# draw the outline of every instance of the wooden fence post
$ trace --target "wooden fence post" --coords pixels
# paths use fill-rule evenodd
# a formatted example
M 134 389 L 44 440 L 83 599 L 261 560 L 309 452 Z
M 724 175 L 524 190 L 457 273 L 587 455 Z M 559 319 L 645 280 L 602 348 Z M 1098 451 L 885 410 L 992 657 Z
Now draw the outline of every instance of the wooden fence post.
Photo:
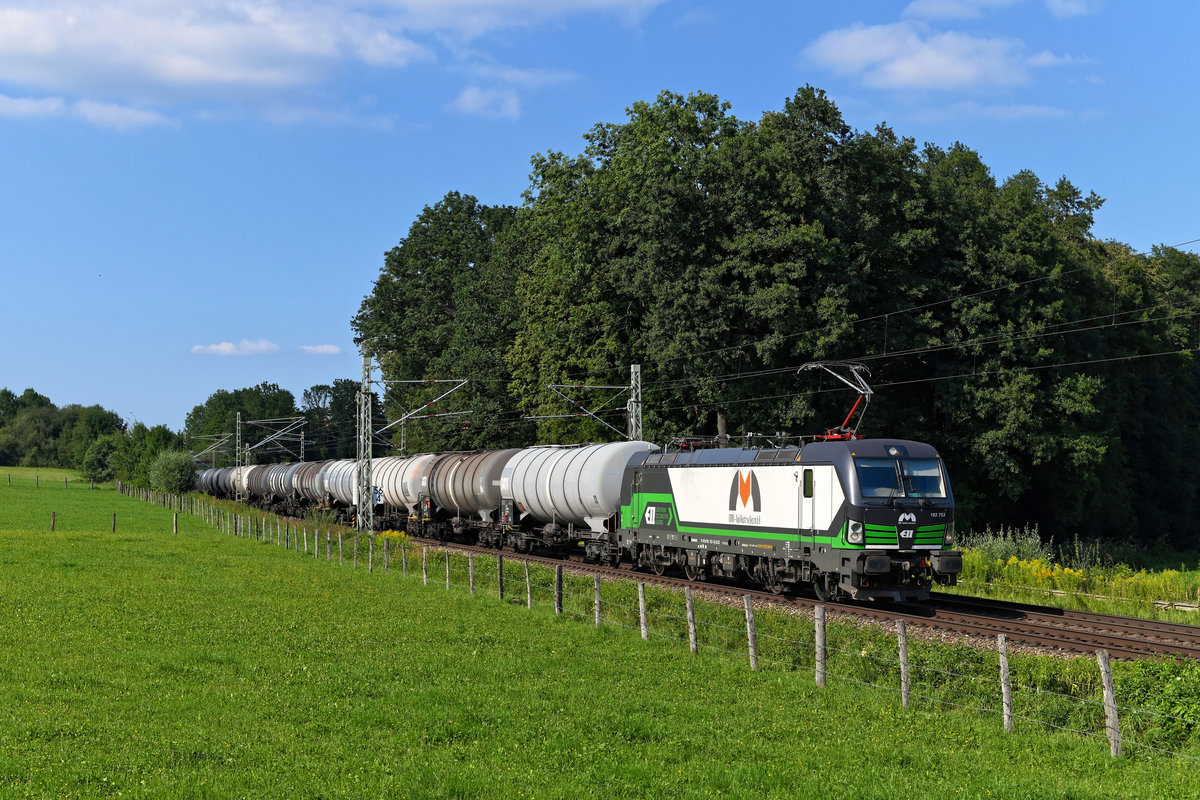
M 407 575 L 406 543 L 402 541 L 402 577 L 406 577 Z
M 499 600 L 503 600 L 504 596 L 503 564 L 503 553 L 497 553 L 498 593 Z
M 562 582 L 563 568 L 561 564 L 557 564 L 555 571 L 555 611 L 556 615 L 561 614 L 563 610 L 563 586 Z
M 56 528 L 56 512 L 52 512 L 51 519 L 51 523 L 50 532 L 54 532 Z
M 602 625 L 601 606 L 601 583 L 599 575 L 597 573 L 594 577 L 594 615 L 596 628 L 600 629 Z
M 326 528 L 327 562 L 331 562 L 331 535 L 330 531 Z
M 1002 695 L 1002 706 L 1004 730 L 1009 733 L 1013 733 L 1014 727 L 1012 704 L 1012 695 L 1010 673 L 1006 644 L 1006 635 L 1000 633 L 997 637 Z
M 339 565 L 344 565 L 344 532 L 340 530 L 338 532 L 339 556 Z
M 909 705 L 910 695 L 910 680 L 908 660 L 908 647 L 905 620 L 899 620 L 897 626 L 899 649 L 902 704 L 906 709 Z
M 645 597 L 645 582 L 638 582 L 638 589 L 639 617 L 641 637 L 644 641 L 648 641 L 649 636 Z
M 450 554 L 448 550 L 444 550 L 445 558 L 445 587 L 448 592 L 450 588 Z
M 385 536 L 383 539 L 384 551 L 383 549 L 384 556 L 385 576 L 390 575 L 389 552 L 389 539 Z
M 526 591 L 527 609 L 532 609 L 532 592 L 529 568 L 529 562 L 527 558 L 524 563 L 525 579 Z
M 745 614 L 748 640 L 749 659 L 752 671 L 758 669 L 758 655 L 756 629 L 753 606 L 751 596 L 747 594 L 744 597 Z
M 173 514 L 173 534 L 178 534 L 178 514 L 177 512 Z
M 353 567 L 356 571 L 357 568 L 358 550 L 358 532 L 356 531 L 354 535 L 353 544 Z
M 468 554 L 469 580 L 470 593 L 472 597 L 475 595 L 475 574 L 474 553 L 472 552 Z
M 428 585 L 427 555 L 427 547 L 422 546 L 422 565 L 423 581 L 424 585 Z
M 685 588 L 686 612 L 690 650 L 692 654 L 698 654 L 698 643 L 693 600 L 691 586 Z
M 1097 659 L 1102 674 L 1104 702 L 1106 717 L 1106 731 L 1110 744 L 1110 753 L 1112 757 L 1120 757 L 1122 753 L 1122 747 L 1114 685 L 1108 650 L 1097 650 Z
M 112 515 L 112 525 L 111 529 L 113 533 L 115 533 L 116 527 L 116 518 L 117 516 L 115 512 Z
M 824 687 L 826 683 L 826 650 L 825 605 L 818 605 L 815 609 L 815 682 L 818 687 Z

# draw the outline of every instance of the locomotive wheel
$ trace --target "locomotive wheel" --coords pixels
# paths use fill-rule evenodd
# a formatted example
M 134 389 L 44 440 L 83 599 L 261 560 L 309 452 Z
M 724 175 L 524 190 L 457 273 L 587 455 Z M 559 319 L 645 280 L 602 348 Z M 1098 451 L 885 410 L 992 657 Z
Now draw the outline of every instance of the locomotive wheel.
M 658 558 L 656 557 L 652 557 L 651 566 L 652 570 L 656 576 L 661 576 L 665 573 L 667 565 Z
M 777 575 L 771 575 L 764 583 L 764 587 L 773 594 L 780 595 L 784 593 L 786 589 L 786 583 Z
M 703 580 L 705 576 L 705 572 L 704 568 L 698 565 L 694 565 L 690 564 L 685 564 L 684 569 L 685 576 L 692 581 L 698 581 Z

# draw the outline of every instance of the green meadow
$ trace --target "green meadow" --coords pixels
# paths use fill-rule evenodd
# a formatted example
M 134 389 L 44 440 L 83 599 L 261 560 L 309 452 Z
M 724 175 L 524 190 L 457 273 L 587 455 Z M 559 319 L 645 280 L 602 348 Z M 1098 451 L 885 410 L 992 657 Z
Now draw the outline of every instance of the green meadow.
M 216 532 L 198 518 L 180 514 L 179 535 L 172 535 L 172 512 L 101 488 L 34 486 L 32 475 L 14 469 L 11 488 L 0 469 L 0 797 L 360 798 L 483 797 L 830 797 L 1179 798 L 1200 796 L 1200 765 L 1143 750 L 1112 760 L 1105 741 L 1023 723 L 1009 736 L 993 716 L 920 701 L 904 710 L 894 693 L 832 676 L 827 688 L 815 688 L 811 671 L 792 665 L 750 672 L 743 651 L 689 653 L 686 644 L 654 636 L 648 644 L 624 624 L 595 629 L 584 609 L 557 618 L 544 597 L 526 610 L 522 571 L 505 572 L 511 601 L 495 598 L 493 572 L 479 563 L 479 594 L 470 596 L 459 564 L 449 592 L 433 558 L 427 586 L 411 550 L 406 579 L 393 556 L 389 574 L 368 572 L 362 551 L 358 569 L 331 561 Z M 862 645 L 848 633 L 830 633 L 841 650 Z

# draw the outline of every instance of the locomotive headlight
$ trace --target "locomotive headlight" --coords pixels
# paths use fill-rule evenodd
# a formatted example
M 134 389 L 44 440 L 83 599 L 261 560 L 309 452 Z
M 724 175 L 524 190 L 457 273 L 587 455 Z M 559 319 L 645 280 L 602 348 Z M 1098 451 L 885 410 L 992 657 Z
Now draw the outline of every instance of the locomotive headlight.
M 852 544 L 861 544 L 863 541 L 863 524 L 858 521 L 850 521 L 848 526 L 847 541 Z
M 944 547 L 950 548 L 954 546 L 955 530 L 955 526 L 953 522 L 951 522 L 946 527 L 944 539 Z

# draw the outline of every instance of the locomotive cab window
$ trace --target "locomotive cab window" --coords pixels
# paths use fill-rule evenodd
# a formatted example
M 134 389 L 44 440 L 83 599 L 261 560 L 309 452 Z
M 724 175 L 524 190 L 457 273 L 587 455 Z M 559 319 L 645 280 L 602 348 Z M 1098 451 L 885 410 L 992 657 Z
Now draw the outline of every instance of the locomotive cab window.
M 947 497 L 946 481 L 940 460 L 932 458 L 855 458 L 855 465 L 863 498 L 927 498 L 938 499 Z

